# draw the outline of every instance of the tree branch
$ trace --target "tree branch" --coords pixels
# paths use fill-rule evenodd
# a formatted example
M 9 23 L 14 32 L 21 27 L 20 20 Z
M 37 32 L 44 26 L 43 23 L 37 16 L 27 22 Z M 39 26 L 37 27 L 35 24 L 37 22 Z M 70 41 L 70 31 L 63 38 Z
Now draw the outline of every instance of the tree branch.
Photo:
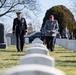
M 15 7 L 18 3 L 12 6 L 4 13 L 0 14 L 0 18 L 1 17 L 6 14 L 10 12 L 11 9 Z
M 18 0 L 12 0 L 10 1 L 10 0 L 0 0 L 0 1 L 3 1 L 1 2 L 0 10 L 2 10 L 0 15 L 1 18 L 2 16 L 6 15 L 7 13 L 10 13 L 10 12 L 16 12 L 18 10 L 20 11 L 24 9 L 31 10 L 32 12 L 34 12 L 35 15 L 37 15 L 35 14 L 36 11 L 40 11 L 38 10 L 39 9 L 39 7 L 37 7 L 38 5 L 36 0 L 21 0 L 19 4 Z M 19 7 L 18 5 L 21 5 L 21 7 Z M 4 12 L 3 10 L 5 10 Z M 2 3 L 4 3 L 2 4 Z M 17 9 L 17 8 L 19 8 Z M 3 13 L 2 12 L 3 11 Z M 16 6 L 17 6 L 17 7 Z M 15 7 L 16 7 L 16 8 Z M 34 11 L 35 11 L 35 12 Z
M 4 1 L 0 7 L 1 8 L 2 8 L 6 1 L 7 0 L 4 0 Z

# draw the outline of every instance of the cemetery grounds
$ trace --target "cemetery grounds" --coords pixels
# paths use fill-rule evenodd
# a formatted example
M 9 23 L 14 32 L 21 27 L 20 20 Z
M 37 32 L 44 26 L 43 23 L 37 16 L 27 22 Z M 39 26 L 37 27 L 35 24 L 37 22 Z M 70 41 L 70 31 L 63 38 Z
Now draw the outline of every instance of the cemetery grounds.
M 70 50 L 68 50 L 62 47 L 56 45 L 55 47 L 55 51 L 54 52 L 50 52 L 50 56 L 54 57 L 55 59 L 55 64 L 56 68 L 57 68 L 65 72 L 66 74 L 67 75 L 76 75 L 76 52 L 74 52 Z M 16 47 L 13 45 L 10 46 L 6 48 L 8 49 L 0 49 L 0 72 L 2 72 L 8 69 L 9 68 L 13 67 L 19 64 L 19 59 L 23 56 L 24 56 L 25 51 L 24 52 L 18 52 L 16 51 Z M 26 50 L 27 47 L 29 47 L 28 43 L 26 46 L 25 44 L 24 50 Z

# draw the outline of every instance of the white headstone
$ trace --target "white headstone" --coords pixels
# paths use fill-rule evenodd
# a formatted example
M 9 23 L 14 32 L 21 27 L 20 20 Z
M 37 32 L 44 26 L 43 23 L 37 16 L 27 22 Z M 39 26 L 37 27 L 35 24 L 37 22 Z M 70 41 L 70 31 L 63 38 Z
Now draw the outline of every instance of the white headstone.
M 73 47 L 73 51 L 76 52 L 76 40 L 74 40 Z
M 66 48 L 66 46 L 68 39 L 64 39 L 63 42 L 63 47 Z
M 12 34 L 11 41 L 11 45 L 16 45 L 16 36 L 15 35 L 13 36 Z
M 29 47 L 31 48 L 27 48 L 25 52 L 25 55 L 29 54 L 33 54 L 36 53 L 48 55 L 49 52 L 48 49 L 40 47 Z
M 60 46 L 65 47 L 67 39 L 60 39 L 60 44 L 61 42 Z
M 43 40 L 42 42 L 39 38 L 35 38 L 32 42 L 32 44 L 38 43 L 43 44 Z
M 64 48 L 68 49 L 68 42 L 69 40 L 68 39 L 65 41 Z
M 46 66 L 33 64 L 34 65 L 20 65 L 10 69 L 3 73 L 3 75 L 65 75 L 65 73 L 60 70 L 59 70 L 55 68 Z
M 24 64 L 39 64 L 53 67 L 55 66 L 55 62 L 54 58 L 46 55 L 40 54 L 30 54 L 25 56 L 24 56 L 20 59 L 20 63 L 21 65 Z
M 28 47 L 41 47 L 45 48 L 47 47 L 42 44 L 36 43 L 34 44 L 32 44 Z
M 56 39 L 56 44 L 65 48 L 68 48 L 68 39 Z
M 56 39 L 56 45 L 59 45 L 60 47 L 60 39 Z
M 41 41 L 40 38 L 36 38 L 32 41 L 38 41 L 36 40 Z
M 6 41 L 8 46 L 11 45 L 11 38 L 10 37 L 6 37 Z
M 72 50 L 73 50 L 74 42 L 74 40 L 68 40 L 67 43 L 67 49 Z
M 28 44 L 29 44 L 29 38 L 25 38 L 25 43 Z

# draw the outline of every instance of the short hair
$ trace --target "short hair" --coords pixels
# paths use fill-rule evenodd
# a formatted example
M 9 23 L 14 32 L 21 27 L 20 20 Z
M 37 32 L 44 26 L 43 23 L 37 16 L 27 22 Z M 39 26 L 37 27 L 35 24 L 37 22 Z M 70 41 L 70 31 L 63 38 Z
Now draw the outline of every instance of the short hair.
M 50 15 L 49 18 L 54 18 L 54 15 Z

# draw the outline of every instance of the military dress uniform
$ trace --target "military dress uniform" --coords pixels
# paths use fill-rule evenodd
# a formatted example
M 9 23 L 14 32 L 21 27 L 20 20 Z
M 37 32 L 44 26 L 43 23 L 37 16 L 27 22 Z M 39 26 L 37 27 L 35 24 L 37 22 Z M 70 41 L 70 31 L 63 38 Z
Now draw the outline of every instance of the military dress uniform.
M 16 35 L 16 43 L 17 51 L 23 51 L 24 41 L 24 36 L 26 32 L 27 27 L 26 22 L 24 18 L 18 19 L 20 18 L 15 18 L 13 22 L 13 33 L 17 34 Z

